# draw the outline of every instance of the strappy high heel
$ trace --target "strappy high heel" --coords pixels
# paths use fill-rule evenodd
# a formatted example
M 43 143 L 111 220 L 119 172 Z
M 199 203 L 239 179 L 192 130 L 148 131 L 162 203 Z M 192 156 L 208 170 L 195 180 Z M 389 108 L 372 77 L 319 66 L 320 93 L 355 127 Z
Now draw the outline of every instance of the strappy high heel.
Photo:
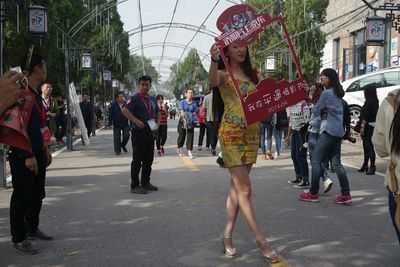
M 262 254 L 262 258 L 268 262 L 271 263 L 277 263 L 279 260 L 278 255 L 275 250 L 271 248 L 271 251 L 268 253 L 264 253 L 263 250 L 264 249 L 267 247 L 270 247 L 267 240 L 262 241 L 264 242 L 255 242 L 257 243 L 257 247 L 259 248 Z
M 231 257 L 235 257 L 236 255 L 236 249 L 231 247 L 227 247 L 225 243 L 225 240 L 232 240 L 232 238 L 230 237 L 223 237 L 222 235 L 221 240 L 223 248 L 223 249 L 222 253 L 226 255 L 224 256 Z

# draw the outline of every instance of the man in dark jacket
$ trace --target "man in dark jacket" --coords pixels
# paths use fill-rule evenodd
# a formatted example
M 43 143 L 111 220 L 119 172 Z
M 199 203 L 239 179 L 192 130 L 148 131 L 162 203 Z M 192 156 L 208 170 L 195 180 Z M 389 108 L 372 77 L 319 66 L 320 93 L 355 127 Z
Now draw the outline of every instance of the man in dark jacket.
M 39 216 L 45 194 L 45 185 L 46 167 L 51 164 L 51 155 L 49 151 L 48 144 L 50 140 L 50 134 L 46 125 L 46 120 L 44 108 L 41 97 L 37 89 L 39 84 L 45 80 L 47 75 L 47 70 L 45 61 L 40 55 L 33 54 L 31 58 L 27 77 L 29 86 L 27 90 L 32 94 L 32 103 L 27 111 L 29 120 L 27 126 L 27 132 L 30 143 L 31 151 L 22 150 L 15 147 L 11 147 L 9 157 L 9 161 L 11 169 L 13 191 L 10 204 L 10 221 L 12 240 L 14 248 L 19 252 L 25 254 L 35 254 L 38 252 L 27 239 L 51 240 L 52 238 L 39 229 Z M 27 63 L 27 55 L 23 61 Z M 47 132 L 47 134 L 42 133 Z
M 115 96 L 115 101 L 111 105 L 109 111 L 109 126 L 113 125 L 114 150 L 116 155 L 121 155 L 121 147 L 124 152 L 127 152 L 126 144 L 128 143 L 130 135 L 130 128 L 128 123 L 128 119 L 120 112 L 125 105 L 125 98 L 123 92 L 118 92 Z M 121 140 L 121 131 L 122 133 L 122 143 Z
M 93 113 L 91 105 L 89 100 L 89 96 L 87 95 L 83 95 L 82 98 L 82 102 L 79 103 L 82 114 L 87 132 L 88 137 L 89 139 L 92 132 L 92 129 Z

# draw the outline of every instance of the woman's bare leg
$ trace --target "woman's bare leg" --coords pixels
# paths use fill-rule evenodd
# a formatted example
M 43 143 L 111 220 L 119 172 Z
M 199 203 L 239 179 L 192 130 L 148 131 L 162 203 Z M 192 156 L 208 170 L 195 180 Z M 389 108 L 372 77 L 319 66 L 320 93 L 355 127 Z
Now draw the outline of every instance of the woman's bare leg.
M 225 228 L 223 233 L 223 237 L 227 237 L 228 238 L 232 237 L 233 230 L 236 222 L 237 217 L 239 210 L 238 198 L 236 189 L 232 179 L 231 178 L 230 190 L 227 198 L 226 207 L 226 221 Z M 232 247 L 232 240 L 227 240 L 226 244 L 228 247 Z

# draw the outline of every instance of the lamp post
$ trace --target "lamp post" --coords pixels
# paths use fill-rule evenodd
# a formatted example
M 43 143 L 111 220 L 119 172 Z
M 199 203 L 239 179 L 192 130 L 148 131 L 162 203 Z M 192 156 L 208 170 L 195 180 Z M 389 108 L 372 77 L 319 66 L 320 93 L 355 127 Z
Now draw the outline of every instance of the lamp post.
M 48 35 L 48 13 L 47 8 L 38 5 L 28 6 L 28 34 L 31 36 L 37 36 L 42 37 Z
M 92 112 L 92 120 L 91 125 L 92 135 L 95 136 L 96 126 L 95 120 L 94 103 L 94 97 L 95 77 L 95 69 L 93 65 L 93 59 L 90 53 L 84 53 L 82 54 L 81 55 L 81 69 L 84 70 L 91 70 L 91 78 L 92 80 L 90 90 L 90 104 Z

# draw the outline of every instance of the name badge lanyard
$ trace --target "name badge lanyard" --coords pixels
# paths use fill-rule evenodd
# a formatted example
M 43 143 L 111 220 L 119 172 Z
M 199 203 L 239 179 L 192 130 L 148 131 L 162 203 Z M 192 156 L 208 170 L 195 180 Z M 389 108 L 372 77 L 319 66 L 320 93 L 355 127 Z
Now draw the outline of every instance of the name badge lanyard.
M 152 117 L 151 114 L 152 116 L 152 107 L 150 101 L 150 100 L 149 98 L 147 102 L 144 97 L 141 96 L 142 99 L 144 104 L 145 104 L 145 105 L 149 119 L 153 118 Z

